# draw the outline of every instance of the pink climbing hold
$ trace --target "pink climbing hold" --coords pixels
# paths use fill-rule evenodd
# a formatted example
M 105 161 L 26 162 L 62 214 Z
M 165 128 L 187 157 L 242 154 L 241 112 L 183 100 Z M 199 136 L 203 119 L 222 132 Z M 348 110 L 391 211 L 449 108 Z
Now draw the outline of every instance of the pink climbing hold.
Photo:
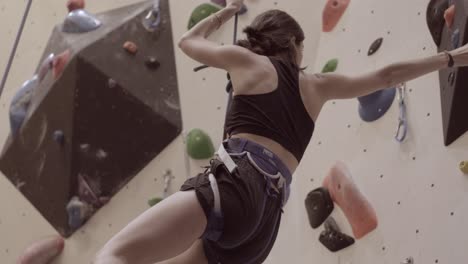
M 447 10 L 446 9 L 444 13 L 444 17 L 446 24 L 447 24 L 448 28 L 452 28 L 453 23 L 455 15 L 455 6 L 453 3 Z
M 70 58 L 70 50 L 66 50 L 66 51 L 56 56 L 53 61 L 53 76 L 56 81 L 65 68 Z
M 339 162 L 331 169 L 328 175 L 324 180 L 323 187 L 328 189 L 333 201 L 342 209 L 352 228 L 354 236 L 359 239 L 371 232 L 377 227 L 378 223 L 377 217 L 375 211 L 370 203 L 360 191 L 353 181 L 349 171 L 344 163 Z
M 323 32 L 331 32 L 338 23 L 338 22 L 344 13 L 347 8 L 349 4 L 350 0 L 328 0 L 328 1 L 323 11 L 322 18 L 322 24 L 323 22 L 322 28 Z
M 63 251 L 64 245 L 64 239 L 59 236 L 53 236 L 34 243 L 26 249 L 22 255 L 18 258 L 17 264 L 44 264 L 49 263 Z
M 67 9 L 68 7 L 69 12 L 71 12 L 77 9 L 84 9 L 85 5 L 85 1 L 83 0 L 68 0 L 67 5 Z

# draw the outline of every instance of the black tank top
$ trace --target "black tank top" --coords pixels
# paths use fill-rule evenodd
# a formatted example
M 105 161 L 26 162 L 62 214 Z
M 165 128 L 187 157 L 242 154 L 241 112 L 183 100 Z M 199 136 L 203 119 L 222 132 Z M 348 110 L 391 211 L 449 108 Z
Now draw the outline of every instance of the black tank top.
M 240 133 L 249 133 L 265 137 L 275 141 L 280 144 L 294 155 L 299 162 L 302 158 L 304 153 L 309 143 L 313 133 L 315 125 L 313 121 L 310 117 L 302 101 L 299 89 L 299 73 L 294 69 L 293 65 L 274 58 L 269 57 L 270 60 L 274 66 L 278 74 L 278 87 L 273 91 L 265 94 L 247 95 L 237 95 L 233 97 L 226 118 L 225 130 L 230 136 Z

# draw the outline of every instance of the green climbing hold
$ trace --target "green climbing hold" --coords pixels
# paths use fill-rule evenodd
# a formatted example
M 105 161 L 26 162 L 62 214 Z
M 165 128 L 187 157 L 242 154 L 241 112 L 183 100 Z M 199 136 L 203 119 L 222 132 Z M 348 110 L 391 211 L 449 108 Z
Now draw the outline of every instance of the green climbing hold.
M 322 71 L 322 73 L 333 72 L 336 70 L 338 63 L 338 59 L 332 59 L 330 60 L 329 60 L 323 68 Z
M 187 135 L 186 142 L 188 155 L 192 158 L 197 160 L 210 159 L 214 154 L 215 150 L 211 139 L 208 134 L 203 131 L 199 129 L 194 129 Z
M 188 27 L 189 30 L 197 24 L 204 19 L 217 12 L 221 10 L 220 7 L 208 3 L 204 3 L 195 8 L 191 15 L 189 22 Z
M 153 198 L 149 200 L 148 199 L 148 204 L 151 208 L 152 207 L 157 204 L 163 200 L 162 198 L 156 197 L 157 198 Z

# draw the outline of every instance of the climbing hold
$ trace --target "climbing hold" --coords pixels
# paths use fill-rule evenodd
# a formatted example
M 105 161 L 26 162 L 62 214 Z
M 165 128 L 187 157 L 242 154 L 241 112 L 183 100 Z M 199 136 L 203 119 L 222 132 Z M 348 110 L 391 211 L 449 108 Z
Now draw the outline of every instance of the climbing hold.
M 330 195 L 327 189 L 323 188 L 319 188 L 310 192 L 307 196 L 305 201 L 305 205 L 307 212 L 310 224 L 313 229 L 317 228 L 324 223 L 324 222 L 330 215 L 334 209 L 334 205 Z
M 217 12 L 221 10 L 219 7 L 209 3 L 204 3 L 195 8 L 190 17 L 188 25 L 188 29 L 190 29 L 204 19 Z
M 431 0 L 428 5 L 426 12 L 426 21 L 430 32 L 434 42 L 438 47 L 441 41 L 442 33 L 445 24 L 444 13 L 448 8 L 449 6 L 448 0 Z
M 187 136 L 186 142 L 188 155 L 192 158 L 198 160 L 211 158 L 214 154 L 215 150 L 211 138 L 205 132 L 200 129 L 192 129 Z
M 57 56 L 54 57 L 53 62 L 53 76 L 56 81 L 65 68 L 70 58 L 70 50 L 67 50 Z
M 80 200 L 79 198 L 75 196 L 70 201 L 67 205 L 66 209 L 68 214 L 68 223 L 70 228 L 74 230 L 80 228 L 89 217 L 92 211 L 92 207 L 86 203 L 81 201 Z
M 447 27 L 451 29 L 452 27 L 455 15 L 455 6 L 453 3 L 449 8 L 445 10 L 444 15 L 445 22 L 447 25 Z
M 332 59 L 328 61 L 325 65 L 322 70 L 322 73 L 332 72 L 336 71 L 336 70 L 338 63 L 338 59 Z
M 58 131 L 54 131 L 53 135 L 53 139 L 60 145 L 63 145 L 65 143 L 65 139 L 64 132 L 60 130 L 56 130 Z
M 160 2 L 159 0 L 155 0 L 153 6 L 153 7 L 143 19 L 142 23 L 145 29 L 150 32 L 154 32 L 158 29 L 161 22 Z
M 241 8 L 239 12 L 239 15 L 242 15 L 248 12 L 248 9 L 246 5 L 244 4 Z
M 84 33 L 89 32 L 95 30 L 103 24 L 95 16 L 82 9 L 77 9 L 70 12 L 66 18 L 64 22 L 62 27 L 62 31 L 68 33 Z
M 20 129 L 23 123 L 30 105 L 31 100 L 33 96 L 35 90 L 39 83 L 38 75 L 35 75 L 32 79 L 25 82 L 20 89 L 14 96 L 10 105 L 9 111 L 9 115 L 11 131 L 12 137 L 16 136 Z
M 379 38 L 375 40 L 371 45 L 368 51 L 368 56 L 370 56 L 374 54 L 374 53 L 378 51 L 382 44 L 383 40 L 383 38 Z
M 338 163 L 333 168 L 323 182 L 323 188 L 325 188 L 329 191 L 331 198 L 342 210 L 352 228 L 354 236 L 359 239 L 371 232 L 377 227 L 378 223 L 376 213 L 372 206 L 353 181 L 351 174 L 347 168 L 343 163 Z
M 359 104 L 359 108 L 358 108 L 360 116 L 363 120 L 367 122 L 371 122 L 377 120 L 383 116 L 387 112 L 391 106 L 394 100 L 396 93 L 396 88 L 389 88 L 387 89 L 381 90 L 368 95 L 364 96 L 358 98 Z
M 414 264 L 414 260 L 413 257 L 410 257 L 406 258 L 404 262 L 401 262 L 401 264 Z
M 465 174 L 468 174 L 468 161 L 465 161 L 461 162 L 459 168 L 460 166 L 460 170 Z
M 133 55 L 137 53 L 138 49 L 137 45 L 133 42 L 129 41 L 126 41 L 123 46 L 124 49 L 129 53 Z
M 83 0 L 68 0 L 67 5 L 68 11 L 71 12 L 77 9 L 84 9 L 85 7 L 85 1 Z
M 29 263 L 49 263 L 55 258 L 63 251 L 64 247 L 64 240 L 61 236 L 55 235 L 43 239 L 32 244 L 26 249 L 18 259 L 16 263 L 20 264 Z
M 114 79 L 110 78 L 108 81 L 108 84 L 109 88 L 113 88 L 117 87 L 117 83 Z
M 107 152 L 106 152 L 102 149 L 98 149 L 96 152 L 96 157 L 98 160 L 102 160 L 106 159 L 108 155 Z
M 460 33 L 459 29 L 457 29 L 452 33 L 451 40 L 452 45 L 453 49 L 454 49 L 458 48 L 460 45 Z
M 325 32 L 331 32 L 338 23 L 340 19 L 346 10 L 350 2 L 350 0 L 328 0 L 323 11 L 322 16 L 322 31 Z
M 319 240 L 326 248 L 332 252 L 336 252 L 346 248 L 354 244 L 355 240 L 351 237 L 337 230 L 331 229 L 325 229 L 320 235 Z
M 80 150 L 82 153 L 86 153 L 89 152 L 89 151 L 91 147 L 89 144 L 81 144 L 80 146 Z
M 148 199 L 148 204 L 151 208 L 152 207 L 157 204 L 163 200 L 162 198 L 156 197 L 157 198 L 153 198 L 149 200 Z
M 146 66 L 151 69 L 155 70 L 159 68 L 160 66 L 160 62 L 154 57 L 148 57 L 145 61 Z

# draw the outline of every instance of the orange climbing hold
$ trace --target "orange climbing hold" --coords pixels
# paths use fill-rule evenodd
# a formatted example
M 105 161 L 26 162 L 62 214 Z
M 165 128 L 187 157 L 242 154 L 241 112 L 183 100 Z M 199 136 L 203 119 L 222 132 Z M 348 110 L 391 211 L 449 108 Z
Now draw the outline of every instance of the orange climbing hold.
M 138 49 L 137 45 L 134 42 L 128 41 L 124 43 L 123 47 L 128 53 L 133 54 L 133 55 L 137 53 Z
M 355 184 L 345 164 L 341 163 L 337 163 L 331 170 L 328 175 L 324 180 L 323 187 L 328 190 L 333 201 L 342 209 L 352 228 L 354 236 L 359 239 L 371 232 L 377 227 L 378 223 L 376 213 L 372 206 Z
M 455 5 L 453 4 L 445 11 L 444 16 L 445 21 L 448 27 L 448 28 L 452 28 L 453 23 L 455 15 Z
M 67 9 L 68 7 L 69 12 L 71 12 L 77 9 L 84 9 L 85 5 L 85 1 L 83 0 L 68 0 L 67 5 Z
M 322 27 L 323 32 L 331 32 L 338 23 L 338 22 L 344 13 L 347 8 L 349 4 L 350 0 L 328 0 L 323 12 L 322 21 L 323 24 Z
M 60 54 L 54 58 L 53 63 L 53 76 L 55 80 L 60 76 L 68 62 L 70 58 L 70 50 L 66 50 L 66 51 Z
M 39 264 L 48 263 L 51 261 L 63 251 L 64 245 L 64 241 L 62 237 L 58 236 L 53 236 L 37 242 L 28 247 L 20 257 L 17 262 L 19 264 Z

